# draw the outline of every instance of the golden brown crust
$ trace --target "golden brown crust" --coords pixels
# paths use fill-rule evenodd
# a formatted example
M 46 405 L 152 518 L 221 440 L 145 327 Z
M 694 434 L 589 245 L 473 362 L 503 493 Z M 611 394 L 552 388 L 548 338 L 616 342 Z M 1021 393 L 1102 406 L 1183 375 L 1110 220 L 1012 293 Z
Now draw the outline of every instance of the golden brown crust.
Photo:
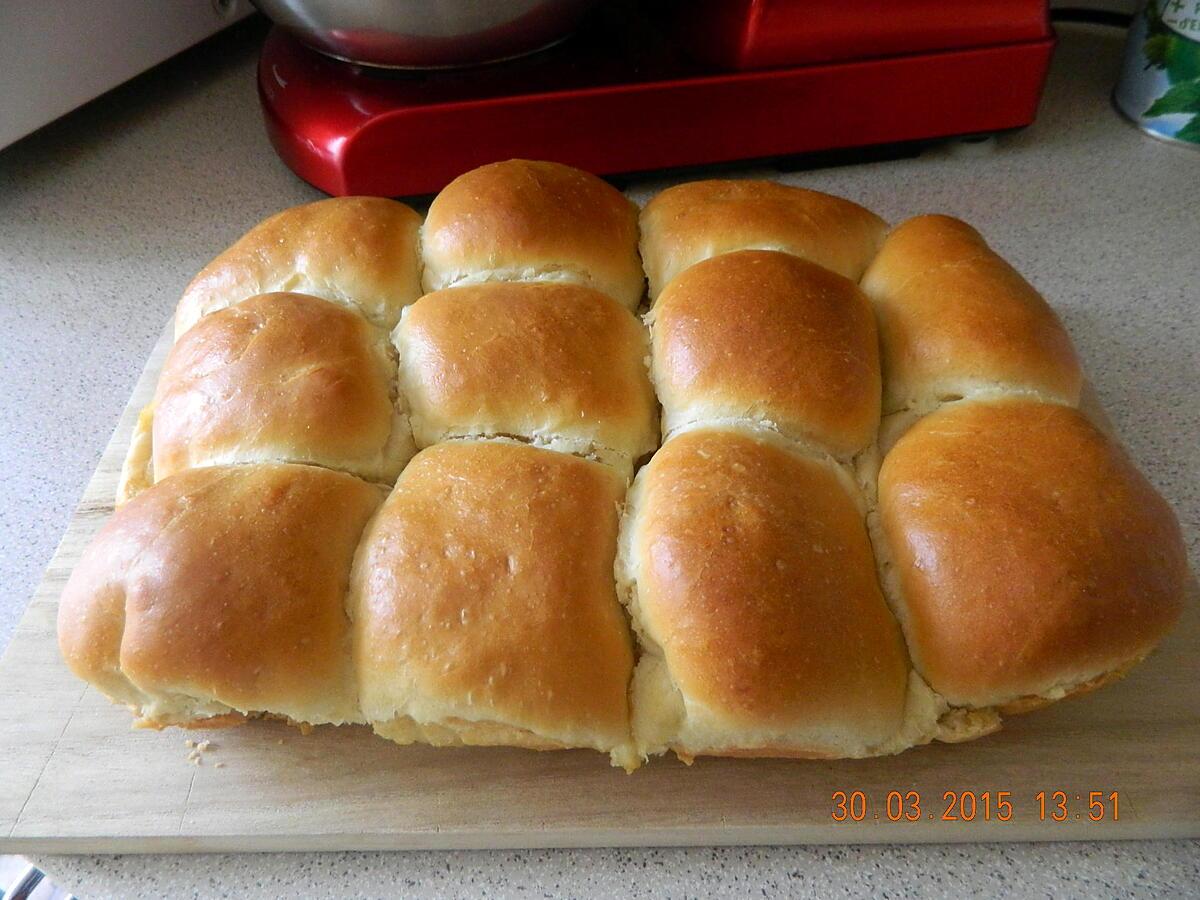
M 766 181 L 707 180 L 681 184 L 662 191 L 649 202 L 641 214 L 641 250 L 653 301 L 674 277 L 695 263 L 719 254 L 742 249 L 772 249 L 791 253 L 857 281 L 881 243 L 887 224 L 872 212 L 847 200 L 822 193 Z
M 1136 658 L 1128 661 L 1116 669 L 1102 674 L 1064 690 L 1062 697 L 1027 696 L 1003 703 L 997 709 L 998 713 L 1009 715 L 1021 714 L 1045 707 L 1059 700 L 1085 695 L 1122 679 L 1140 662 L 1142 658 Z
M 156 481 L 184 469 L 213 464 L 271 461 L 312 463 L 347 472 L 369 480 L 392 483 L 414 451 L 409 426 L 395 399 L 396 365 L 386 334 L 352 311 L 331 302 L 301 294 L 276 293 L 256 296 L 208 316 L 180 338 L 169 354 L 156 390 L 153 419 L 153 470 Z
M 633 315 L 608 296 L 588 288 L 566 284 L 491 283 L 444 290 L 426 296 L 408 309 L 395 335 L 402 362 L 401 378 L 411 409 L 414 434 L 420 447 L 454 436 L 515 435 L 583 454 L 606 448 L 633 460 L 657 447 L 656 403 L 644 361 L 648 351 L 645 330 Z
M 997 387 L 1030 392 L 1046 399 L 1077 405 L 1082 385 L 1081 368 L 1067 332 L 1045 300 L 967 224 L 947 216 L 930 215 L 913 218 L 894 228 L 861 282 L 874 303 L 879 322 L 884 374 L 884 413 L 907 408 L 929 408 L 939 401 Z
M 1187 572 L 1186 556 L 1175 515 L 1120 449 L 1072 408 L 1023 400 L 959 403 L 924 418 L 907 433 L 884 460 L 878 485 L 881 520 L 897 583 L 897 604 L 917 670 L 953 705 L 1000 706 L 1032 695 L 1054 698 L 1146 654 L 1178 618 Z
M 860 756 L 886 743 L 900 730 L 905 712 L 908 666 L 900 631 L 880 593 L 861 512 L 835 466 L 794 454 L 782 441 L 728 429 L 696 429 L 670 439 L 640 474 L 626 529 L 631 529 L 628 563 L 635 580 L 632 612 L 648 656 L 661 659 L 685 706 L 675 734 L 637 735 L 639 742 L 672 746 L 689 753 L 762 753 L 823 756 Z M 639 678 L 635 683 L 635 724 L 644 718 L 636 705 L 655 702 Z
M 137 718 L 133 724 L 133 728 L 160 731 L 167 728 L 176 727 L 186 730 L 209 730 L 233 728 L 244 726 L 251 718 L 247 716 L 237 712 L 209 716 L 189 721 L 176 722 L 168 719 L 146 718 Z
M 379 490 L 350 476 L 308 466 L 260 465 L 194 469 L 157 483 L 121 507 L 99 532 L 72 574 L 60 601 L 58 627 L 61 652 L 74 672 L 114 699 L 131 705 L 147 725 L 179 724 L 234 712 L 266 711 L 313 723 L 358 720 L 344 603 L 353 553 L 366 522 L 381 500 Z
M 629 745 L 628 685 L 632 666 L 632 639 L 616 598 L 612 575 L 619 503 L 624 481 L 608 467 L 559 453 L 509 442 L 452 441 L 424 450 L 413 459 L 366 534 L 355 565 L 350 607 L 355 629 L 355 655 L 364 713 L 385 734 L 408 734 L 407 741 L 457 734 L 460 740 L 485 743 L 488 729 L 458 730 L 455 721 L 489 723 L 502 729 L 504 744 L 516 729 L 551 744 L 613 751 Z M 414 731 L 403 724 L 406 719 L 421 727 Z
M 1149 653 L 1178 617 L 1188 573 L 1181 533 L 1169 509 L 1121 451 L 1076 412 L 1083 377 L 1063 326 L 1039 294 L 968 225 L 944 216 L 919 216 L 891 230 L 874 213 L 841 198 L 769 182 L 711 180 L 664 190 L 641 211 L 599 178 L 559 164 L 508 160 L 461 175 L 432 202 L 428 221 L 390 199 L 340 198 L 289 209 L 257 225 L 193 279 L 176 309 L 176 341 L 153 401 L 140 415 L 118 489 L 119 509 L 82 556 L 60 599 L 59 646 L 71 670 L 134 711 L 137 727 L 227 727 L 273 717 L 310 731 L 311 723 L 366 722 L 397 743 L 601 749 L 628 769 L 650 753 L 826 759 L 891 753 L 931 740 L 964 741 L 998 729 L 1000 720 L 1118 679 Z M 627 475 L 657 443 L 651 364 L 670 440 L 642 470 L 623 505 Z M 640 224 L 654 342 L 631 312 L 645 296 Z M 422 451 L 400 475 L 415 449 L 403 396 L 412 398 Z M 380 489 L 342 472 L 397 485 L 383 507 Z M 636 667 L 624 600 L 643 648 Z
M 355 308 L 377 326 L 389 329 L 397 323 L 402 308 L 420 296 L 420 265 L 417 243 L 421 217 L 403 203 L 376 197 L 341 197 L 286 209 L 258 224 L 206 266 L 187 287 L 175 314 L 175 337 L 179 337 L 204 316 L 257 294 L 284 291 L 307 293 Z
M 637 253 L 637 208 L 618 191 L 594 175 L 558 163 L 510 160 L 480 167 L 456 178 L 437 195 L 430 207 L 422 237 L 425 290 L 433 291 L 459 284 L 497 280 L 545 280 L 581 283 L 606 293 L 630 309 L 636 308 L 644 293 L 644 277 Z
M 665 433 L 695 422 L 748 418 L 770 422 L 786 435 L 814 442 L 828 452 L 843 457 L 861 450 L 873 439 L 880 418 L 880 370 L 874 316 L 866 299 L 854 283 L 813 263 L 776 251 L 741 251 L 722 255 L 696 264 L 674 279 L 658 300 L 652 312 L 653 366 L 656 386 L 663 405 Z

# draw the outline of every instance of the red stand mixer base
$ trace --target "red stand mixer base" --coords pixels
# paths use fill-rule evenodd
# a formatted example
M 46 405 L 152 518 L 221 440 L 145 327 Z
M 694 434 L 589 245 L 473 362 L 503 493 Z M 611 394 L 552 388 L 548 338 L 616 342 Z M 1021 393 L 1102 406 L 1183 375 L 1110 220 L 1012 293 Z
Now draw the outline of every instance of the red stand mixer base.
M 550 52 L 511 63 L 449 72 L 384 73 L 323 57 L 275 28 L 265 43 L 259 65 L 259 89 L 269 137 L 284 162 L 300 177 L 326 193 L 407 196 L 435 193 L 456 175 L 487 162 L 516 157 L 555 160 L 605 175 L 908 142 L 998 131 L 1029 124 L 1034 117 L 1052 52 L 1053 38 L 995 46 L 758 71 L 714 72 L 653 47 L 654 59 L 639 60 L 636 49 L 616 48 L 591 70 L 589 53 Z

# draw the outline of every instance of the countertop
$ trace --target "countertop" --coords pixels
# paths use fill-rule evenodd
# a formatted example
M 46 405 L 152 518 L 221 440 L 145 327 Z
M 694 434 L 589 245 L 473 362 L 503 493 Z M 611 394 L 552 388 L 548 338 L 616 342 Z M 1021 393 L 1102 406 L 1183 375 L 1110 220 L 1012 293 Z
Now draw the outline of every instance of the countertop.
M 188 277 L 249 226 L 275 210 L 319 196 L 282 166 L 267 143 L 259 116 L 252 68 L 261 30 L 251 24 L 172 61 L 0 153 L 0 393 L 6 400 L 0 428 L 0 647 L 5 644 Z M 782 174 L 775 170 L 738 170 L 849 196 L 894 221 L 919 212 L 944 211 L 968 219 L 1045 293 L 1069 327 L 1092 381 L 1131 453 L 1180 514 L 1194 565 L 1200 536 L 1200 410 L 1195 385 L 1200 368 L 1200 153 L 1144 138 L 1111 111 L 1107 94 L 1117 76 L 1123 33 L 1114 29 L 1065 25 L 1039 119 L 1033 127 L 985 143 L 941 145 L 913 159 Z M 59 883 L 82 897 L 319 896 L 544 896 L 598 894 L 706 896 L 978 896 L 1200 896 L 1200 842 L 835 847 L 42 858 L 37 860 Z M 628 181 L 629 195 L 642 202 L 666 180 Z

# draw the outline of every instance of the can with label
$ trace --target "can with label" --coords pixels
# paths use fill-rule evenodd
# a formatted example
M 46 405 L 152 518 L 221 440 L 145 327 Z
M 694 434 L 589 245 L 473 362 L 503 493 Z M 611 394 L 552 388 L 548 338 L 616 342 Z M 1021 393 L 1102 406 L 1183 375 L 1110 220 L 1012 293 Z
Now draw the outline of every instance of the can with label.
M 1142 130 L 1155 137 L 1200 149 L 1200 0 L 1147 0 L 1133 17 L 1125 50 L 1124 68 L 1112 98 L 1116 108 Z

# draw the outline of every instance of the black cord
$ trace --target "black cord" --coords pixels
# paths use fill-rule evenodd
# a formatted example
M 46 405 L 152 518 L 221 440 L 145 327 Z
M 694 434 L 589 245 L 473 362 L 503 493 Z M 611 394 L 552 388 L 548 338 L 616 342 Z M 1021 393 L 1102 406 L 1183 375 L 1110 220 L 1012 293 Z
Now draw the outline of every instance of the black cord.
M 1128 28 L 1132 21 L 1132 15 L 1115 11 L 1081 7 L 1064 7 L 1051 9 L 1050 17 L 1053 21 L 1089 23 L 1122 28 Z

